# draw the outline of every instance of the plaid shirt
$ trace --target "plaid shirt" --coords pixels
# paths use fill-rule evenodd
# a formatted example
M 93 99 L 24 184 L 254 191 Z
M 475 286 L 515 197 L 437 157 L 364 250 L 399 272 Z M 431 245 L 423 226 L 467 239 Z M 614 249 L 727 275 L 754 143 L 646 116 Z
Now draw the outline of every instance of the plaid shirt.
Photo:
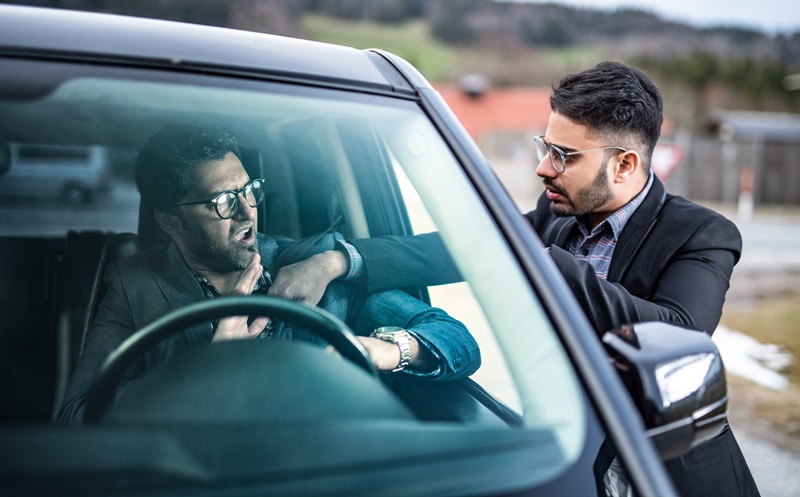
M 221 294 L 218 289 L 199 273 L 195 271 L 191 271 L 195 279 L 201 287 L 204 293 L 205 298 L 209 299 L 221 296 Z M 265 269 L 255 285 L 252 293 L 256 294 L 266 292 L 272 284 L 272 278 L 268 271 Z
M 344 253 L 349 259 L 349 272 L 341 279 L 352 281 L 359 281 L 364 277 L 365 273 L 363 258 L 356 248 L 348 243 L 337 239 L 336 248 Z M 201 274 L 193 270 L 192 273 L 202 290 L 206 299 L 210 299 L 221 296 L 221 292 Z M 266 294 L 273 283 L 272 275 L 265 268 L 255 285 L 252 294 Z M 273 322 L 271 319 L 258 338 L 271 338 Z M 216 330 L 220 320 L 212 320 L 213 329 Z
M 216 287 L 212 284 L 203 276 L 199 273 L 193 270 L 192 274 L 202 289 L 206 299 L 211 299 L 222 295 Z M 251 294 L 266 294 L 272 283 L 272 277 L 265 268 L 261 275 L 257 281 Z M 271 338 L 272 334 L 272 327 L 273 323 L 271 319 L 259 336 L 259 338 Z M 217 318 L 212 321 L 212 329 L 215 330 L 220 322 Z
M 568 241 L 567 250 L 578 259 L 584 260 L 593 266 L 599 279 L 607 279 L 611 262 L 618 238 L 628 220 L 645 198 L 653 183 L 653 174 L 651 170 L 649 179 L 645 187 L 637 196 L 624 206 L 612 214 L 590 231 L 584 217 L 577 217 L 578 228 Z

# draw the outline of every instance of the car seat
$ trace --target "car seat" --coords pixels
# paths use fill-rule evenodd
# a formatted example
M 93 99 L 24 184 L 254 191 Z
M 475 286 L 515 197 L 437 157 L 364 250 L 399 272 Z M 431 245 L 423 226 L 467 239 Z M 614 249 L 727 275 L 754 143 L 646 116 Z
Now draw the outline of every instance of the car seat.
M 132 233 L 71 232 L 68 237 L 66 254 L 61 269 L 58 301 L 60 306 L 56 351 L 56 367 L 52 417 L 55 418 L 61 405 L 68 381 L 82 352 L 87 331 L 95 316 L 98 303 L 105 293 L 103 278 L 108 263 L 119 258 L 136 253 L 139 249 L 138 236 Z

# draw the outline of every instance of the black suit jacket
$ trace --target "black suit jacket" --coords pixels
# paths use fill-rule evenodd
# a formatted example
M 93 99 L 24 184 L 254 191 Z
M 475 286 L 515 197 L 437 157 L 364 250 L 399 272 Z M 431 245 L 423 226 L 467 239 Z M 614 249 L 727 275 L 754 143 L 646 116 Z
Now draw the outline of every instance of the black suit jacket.
M 598 333 L 627 323 L 663 320 L 712 334 L 718 324 L 733 268 L 740 258 L 742 247 L 740 232 L 732 222 L 711 210 L 700 206 L 678 196 L 667 194 L 662 183 L 655 177 L 653 185 L 642 203 L 627 222 L 620 236 L 611 261 L 607 280 L 598 279 L 591 265 L 572 256 L 565 249 L 578 223 L 574 217 L 555 217 L 549 207 L 549 200 L 542 195 L 536 210 L 525 215 L 546 245 L 550 247 L 551 256 L 581 305 L 585 310 Z
M 733 223 L 717 213 L 678 196 L 668 194 L 660 181 L 655 177 L 650 191 L 622 230 L 612 257 L 607 280 L 598 279 L 592 266 L 567 252 L 568 240 L 577 228 L 575 217 L 558 217 L 552 214 L 548 200 L 543 194 L 535 210 L 525 215 L 546 245 L 559 269 L 598 333 L 628 323 L 651 321 L 670 322 L 712 334 L 718 325 L 733 268 L 740 258 L 742 247 L 741 235 Z M 759 496 L 758 489 L 732 431 L 727 426 L 721 435 L 666 463 L 666 468 L 680 495 L 684 497 L 718 496 L 722 497 Z
M 82 355 L 69 381 L 59 416 L 60 422 L 71 423 L 81 419 L 88 389 L 101 365 L 112 351 L 135 331 L 173 310 L 204 299 L 205 295 L 186 264 L 177 247 L 172 242 L 145 250 L 133 256 L 110 263 L 105 272 L 106 293 L 101 302 L 91 329 L 87 335 Z M 152 348 L 145 353 L 142 359 L 133 365 L 126 379 L 137 377 L 169 357 L 198 344 L 210 342 L 213 335 L 212 322 L 203 322 L 187 328 L 181 333 L 168 337 L 157 347 Z M 281 248 L 275 240 L 260 240 L 259 250 L 264 261 L 270 262 L 275 259 Z
M 655 177 L 653 185 L 642 203 L 628 221 L 620 235 L 612 260 L 607 281 L 599 279 L 591 265 L 574 257 L 565 250 L 569 237 L 578 226 L 574 217 L 558 217 L 552 214 L 548 200 L 543 194 L 536 210 L 525 215 L 551 253 L 553 259 L 598 333 L 629 323 L 658 320 L 712 333 L 718 324 L 733 268 L 740 256 L 742 247 L 741 235 L 733 223 L 717 213 L 680 197 L 667 194 L 662 183 Z M 372 290 L 381 290 L 380 282 L 403 286 L 425 286 L 460 281 L 461 277 L 437 233 L 408 237 L 385 237 L 352 241 L 363 257 Z

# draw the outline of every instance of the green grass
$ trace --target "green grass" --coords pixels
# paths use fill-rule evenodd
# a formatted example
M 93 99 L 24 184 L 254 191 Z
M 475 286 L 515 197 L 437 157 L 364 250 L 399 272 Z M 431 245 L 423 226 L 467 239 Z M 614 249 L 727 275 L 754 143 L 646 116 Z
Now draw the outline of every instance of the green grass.
M 340 20 L 316 15 L 305 15 L 301 22 L 302 29 L 306 37 L 313 40 L 355 47 L 360 49 L 379 48 L 398 55 L 413 65 L 430 81 L 441 81 L 449 79 L 457 70 L 460 52 L 435 40 L 431 37 L 427 23 L 421 22 L 412 22 L 396 25 L 385 25 L 372 22 L 356 22 Z
M 446 45 L 433 38 L 428 22 L 416 21 L 393 25 L 362 21 L 348 21 L 325 16 L 306 14 L 300 22 L 304 37 L 314 40 L 359 48 L 379 48 L 398 55 L 413 65 L 431 82 L 451 82 L 464 73 L 476 72 L 486 74 L 497 84 L 548 86 L 555 80 L 567 73 L 581 70 L 607 58 L 602 50 L 596 47 L 534 48 L 515 47 L 504 50 L 495 48 L 465 48 Z
M 800 451 L 800 293 L 791 295 L 760 300 L 750 308 L 733 310 L 724 309 L 722 323 L 732 329 L 748 335 L 762 343 L 770 343 L 778 345 L 782 351 L 790 353 L 793 358 L 792 364 L 781 372 L 790 382 L 786 389 L 776 390 L 728 374 L 728 387 L 730 396 L 729 407 L 733 424 L 741 423 L 756 427 L 767 425 L 769 429 L 760 433 L 776 444 L 792 451 Z
M 545 61 L 555 67 L 561 68 L 570 72 L 579 71 L 592 66 L 603 60 L 607 60 L 609 56 L 605 51 L 597 47 L 581 46 L 557 48 L 542 49 L 538 50 L 542 55 Z

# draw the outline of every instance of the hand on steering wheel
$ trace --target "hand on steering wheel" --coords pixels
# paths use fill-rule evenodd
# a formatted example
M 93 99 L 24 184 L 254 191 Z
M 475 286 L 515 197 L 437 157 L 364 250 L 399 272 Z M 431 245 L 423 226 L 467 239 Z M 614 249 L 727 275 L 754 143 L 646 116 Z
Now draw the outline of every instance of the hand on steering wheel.
M 367 351 L 347 325 L 326 311 L 284 299 L 265 296 L 225 296 L 188 305 L 171 312 L 135 333 L 122 343 L 106 360 L 88 394 L 83 421 L 90 423 L 100 421 L 113 399 L 118 385 L 131 363 L 164 338 L 176 333 L 195 323 L 231 315 L 265 315 L 295 323 L 323 338 L 341 354 L 374 376 L 378 374 Z

